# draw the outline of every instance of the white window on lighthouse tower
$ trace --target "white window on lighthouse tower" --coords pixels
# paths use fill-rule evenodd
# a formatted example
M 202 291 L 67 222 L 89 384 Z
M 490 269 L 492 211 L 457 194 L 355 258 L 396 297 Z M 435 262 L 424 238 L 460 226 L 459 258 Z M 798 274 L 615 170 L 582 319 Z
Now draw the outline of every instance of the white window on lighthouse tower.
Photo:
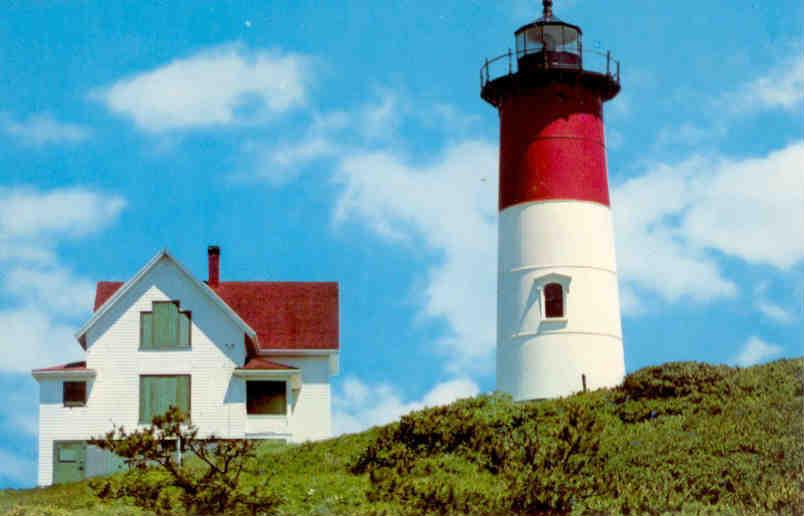
M 549 323 L 566 323 L 568 314 L 568 307 L 567 298 L 572 277 L 558 273 L 549 273 L 535 278 L 528 282 L 527 302 L 525 303 L 524 310 L 519 319 L 518 335 L 538 334 L 543 329 L 542 324 Z
M 567 321 L 568 313 L 568 305 L 567 298 L 569 291 L 571 277 L 567 275 L 558 273 L 551 273 L 535 279 L 540 291 L 541 319 L 541 323 L 563 322 Z

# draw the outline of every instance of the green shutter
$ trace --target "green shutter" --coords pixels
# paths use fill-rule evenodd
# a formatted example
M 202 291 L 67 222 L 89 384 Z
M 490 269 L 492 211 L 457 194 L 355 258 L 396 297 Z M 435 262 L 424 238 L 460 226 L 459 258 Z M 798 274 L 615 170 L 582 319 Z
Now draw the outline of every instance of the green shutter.
M 162 414 L 166 413 L 170 406 L 176 403 L 177 382 L 175 377 L 161 377 L 159 379 L 157 391 L 157 398 L 158 414 Z
M 183 413 L 189 417 L 190 413 L 190 376 L 178 376 L 176 379 L 175 404 Z
M 178 345 L 181 347 L 190 347 L 190 332 L 191 324 L 190 315 L 185 312 L 179 312 L 178 317 L 179 321 L 178 338 Z
M 141 318 L 140 323 L 140 345 L 141 349 L 153 349 L 153 313 L 142 312 L 140 315 Z
M 169 377 L 153 376 L 143 376 L 140 381 L 141 389 L 140 405 L 141 409 L 140 414 L 140 423 L 150 424 L 154 416 L 163 414 L 167 409 L 170 404 L 170 400 L 174 395 L 173 391 L 166 397 L 167 384 L 170 379 Z
M 153 331 L 154 337 L 154 348 L 176 347 L 178 343 L 178 308 L 174 303 L 170 302 L 153 302 L 154 327 Z
M 140 423 L 150 423 L 152 416 L 152 406 L 150 392 L 150 384 L 153 377 L 148 377 L 140 376 L 140 387 L 139 420 Z
M 164 414 L 171 406 L 175 406 L 188 416 L 190 415 L 190 375 L 178 375 L 176 376 L 140 376 L 140 423 L 150 424 L 153 416 Z

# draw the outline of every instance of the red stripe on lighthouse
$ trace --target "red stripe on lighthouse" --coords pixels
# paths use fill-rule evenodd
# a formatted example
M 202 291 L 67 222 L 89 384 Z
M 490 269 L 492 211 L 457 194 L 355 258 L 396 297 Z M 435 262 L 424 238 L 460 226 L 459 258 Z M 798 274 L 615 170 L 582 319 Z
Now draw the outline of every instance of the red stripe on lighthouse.
M 499 106 L 501 124 L 499 209 L 524 202 L 563 199 L 593 201 L 609 206 L 609 200 L 602 114 L 602 101 L 598 92 L 583 87 L 553 83 L 541 88 L 530 90 L 527 94 L 509 95 Z

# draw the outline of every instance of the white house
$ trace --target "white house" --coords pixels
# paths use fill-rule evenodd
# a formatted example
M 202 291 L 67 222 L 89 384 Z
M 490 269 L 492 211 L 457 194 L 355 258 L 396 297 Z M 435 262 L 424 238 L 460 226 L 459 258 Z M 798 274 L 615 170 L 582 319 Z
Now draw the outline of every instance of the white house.
M 94 313 L 75 336 L 85 352 L 85 361 L 33 370 L 32 374 L 40 384 L 38 485 L 48 485 L 112 472 L 121 463 L 113 456 L 86 443 L 112 429 L 113 425 L 135 428 L 173 404 L 187 411 L 201 434 L 223 438 L 278 439 L 293 442 L 330 437 L 331 429 L 330 378 L 338 372 L 339 340 L 338 285 L 332 282 L 219 282 L 219 247 L 208 247 L 209 277 L 206 283 L 198 280 L 166 251 L 159 252 L 127 282 L 98 282 Z

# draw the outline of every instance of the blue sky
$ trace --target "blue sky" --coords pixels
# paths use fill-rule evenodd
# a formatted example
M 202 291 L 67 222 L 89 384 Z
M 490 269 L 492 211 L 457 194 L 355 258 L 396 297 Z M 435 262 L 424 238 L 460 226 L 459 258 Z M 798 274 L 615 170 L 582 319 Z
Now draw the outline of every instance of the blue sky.
M 540 14 L 539 1 L 349 2 L 193 2 L 6 2 L 0 15 L 0 229 L 0 338 L 0 388 L 8 395 L 0 415 L 0 486 L 29 486 L 35 483 L 37 386 L 28 371 L 82 356 L 72 334 L 88 318 L 96 280 L 128 278 L 164 246 L 201 278 L 206 278 L 206 245 L 221 245 L 223 280 L 336 280 L 341 284 L 342 371 L 334 385 L 336 429 L 346 432 L 387 421 L 410 409 L 493 389 L 496 273 L 497 114 L 479 98 L 479 64 L 513 45 L 512 31 Z M 677 359 L 744 365 L 802 354 L 802 275 L 804 267 L 804 146 L 802 142 L 802 5 L 798 0 L 713 2 L 556 1 L 556 15 L 583 26 L 586 48 L 610 49 L 622 62 L 622 94 L 606 106 L 609 172 L 612 188 L 627 370 Z

